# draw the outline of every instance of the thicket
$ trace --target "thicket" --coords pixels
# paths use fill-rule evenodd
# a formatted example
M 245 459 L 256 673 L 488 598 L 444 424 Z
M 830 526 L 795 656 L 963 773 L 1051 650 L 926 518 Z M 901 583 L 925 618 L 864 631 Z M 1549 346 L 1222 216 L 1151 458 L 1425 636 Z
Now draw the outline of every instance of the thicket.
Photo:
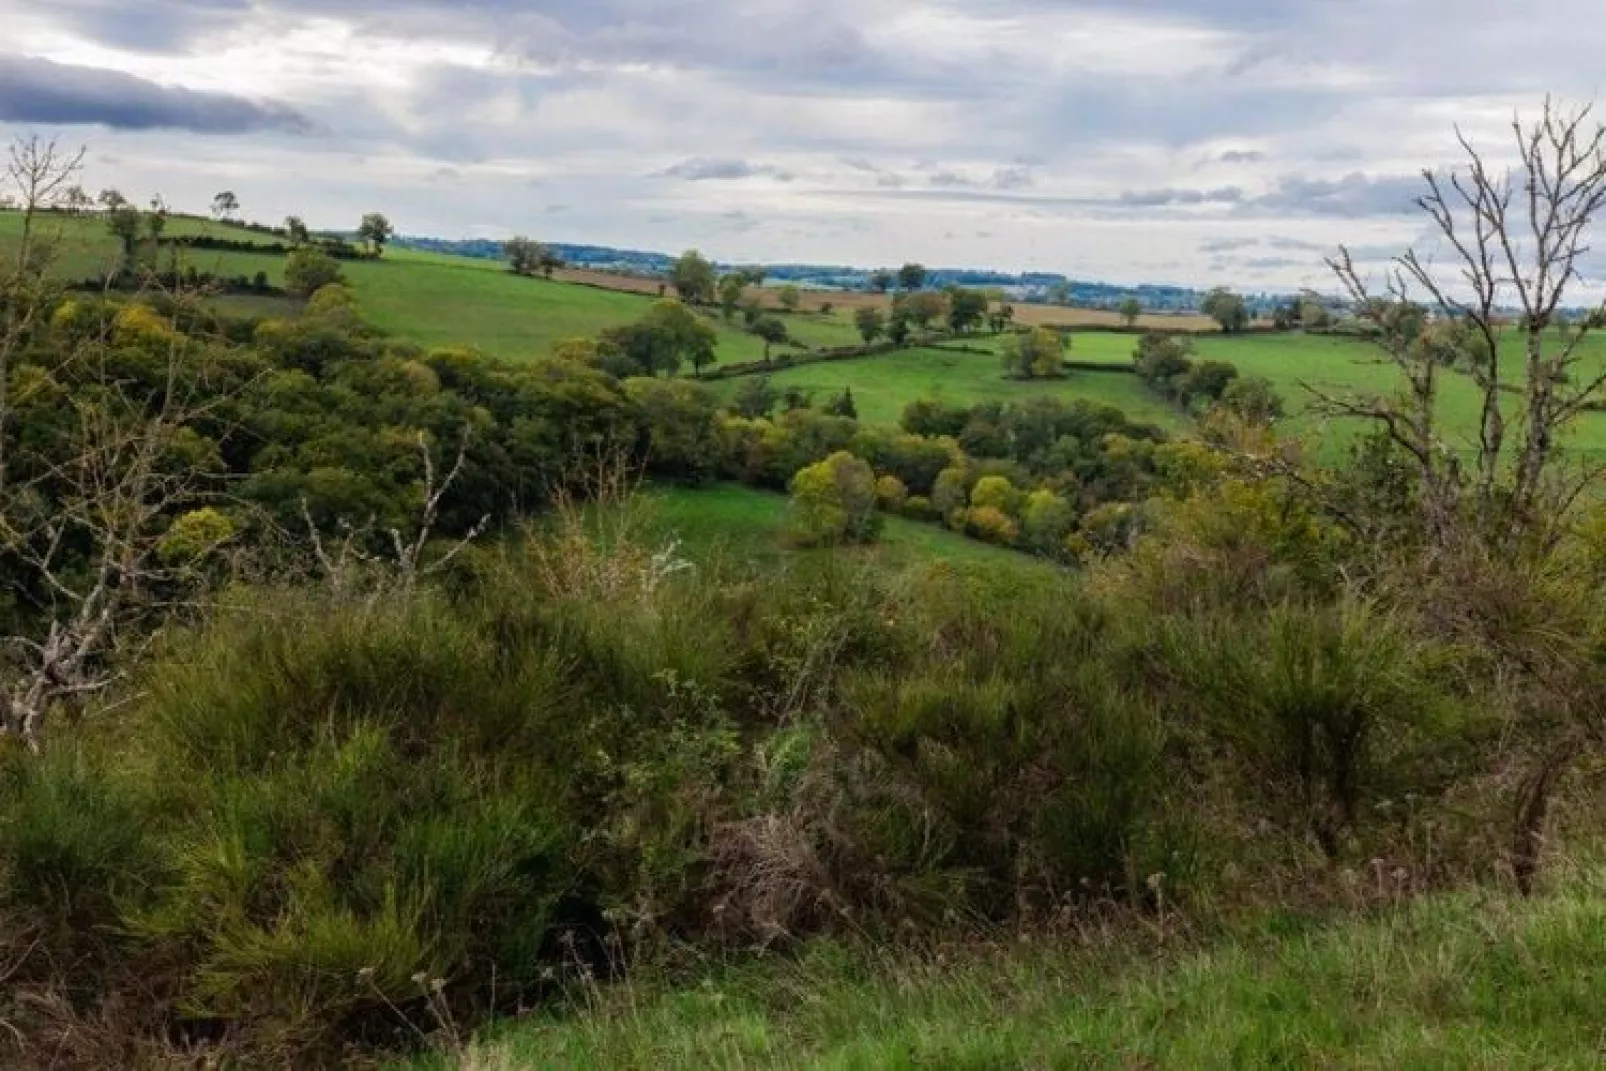
M 236 588 L 196 626 L 164 634 L 119 708 L 47 737 L 38 757 L 12 747 L 0 756 L 0 937 L 13 973 L 0 1013 L 34 1046 L 67 1045 L 84 1059 L 123 1064 L 151 1047 L 204 1040 L 250 1059 L 329 1058 L 347 1044 L 408 1045 L 437 1026 L 524 1007 L 578 976 L 602 979 L 683 947 L 780 947 L 820 932 L 885 937 L 1002 921 L 1040 925 L 1099 906 L 1203 913 L 1298 883 L 1313 898 L 1364 897 L 1372 882 L 1335 883 L 1334 873 L 1386 866 L 1389 891 L 1500 873 L 1508 768 L 1547 739 L 1537 723 L 1511 719 L 1523 698 L 1508 644 L 1559 615 L 1597 637 L 1602 619 L 1581 558 L 1539 592 L 1509 586 L 1499 645 L 1487 648 L 1444 628 L 1506 581 L 1491 567 L 1479 585 L 1408 586 L 1303 504 L 1296 487 L 1223 475 L 1170 502 L 1134 548 L 1079 579 L 1012 578 L 934 565 L 898 573 L 833 555 L 765 574 L 690 562 L 621 521 L 627 503 L 570 509 L 554 524 L 463 559 L 440 583 L 411 589 Z M 1590 640 L 1573 669 L 1599 675 Z

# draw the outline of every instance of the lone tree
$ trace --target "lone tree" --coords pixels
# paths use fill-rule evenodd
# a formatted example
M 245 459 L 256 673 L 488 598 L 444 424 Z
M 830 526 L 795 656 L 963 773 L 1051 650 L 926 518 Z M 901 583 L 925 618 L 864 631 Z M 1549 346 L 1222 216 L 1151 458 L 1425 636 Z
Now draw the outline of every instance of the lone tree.
M 297 247 L 307 244 L 310 240 L 310 232 L 302 217 L 292 215 L 285 219 L 283 227 L 291 245 Z
M 504 243 L 503 252 L 509 262 L 510 269 L 517 275 L 531 275 L 540 270 L 545 259 L 550 255 L 546 247 L 541 243 L 524 236 L 517 236 Z
M 137 207 L 119 198 L 116 202 L 108 205 L 105 215 L 107 229 L 121 244 L 121 256 L 119 274 L 126 277 L 132 273 L 137 262 L 140 240 L 143 230 L 142 214 Z
M 855 324 L 861 336 L 866 344 L 873 344 L 886 328 L 884 313 L 880 309 L 873 306 L 863 306 L 855 311 Z
M 1028 379 L 1035 378 L 1058 378 L 1064 374 L 1064 354 L 1070 342 L 1067 336 L 1045 327 L 1034 327 L 1029 330 L 1012 335 L 1003 342 L 1002 360 L 1007 375 L 1012 378 Z
M 1243 330 L 1248 324 L 1249 315 L 1246 303 L 1242 297 L 1224 288 L 1216 288 L 1209 293 L 1201 304 L 1201 312 L 1216 321 L 1225 333 L 1236 333 Z
M 75 183 L 81 171 L 85 154 L 85 149 L 66 150 L 55 140 L 44 141 L 36 135 L 12 140 L 0 179 L 21 215 L 21 236 L 16 252 L 16 270 L 21 275 L 33 261 L 36 220 L 40 213 L 63 208 L 76 210 L 87 197 Z
M 895 280 L 895 276 L 890 270 L 881 269 L 871 273 L 868 277 L 867 281 L 869 289 L 877 293 L 886 293 L 892 286 Z
M 741 272 L 732 272 L 719 279 L 718 293 L 722 316 L 728 321 L 733 319 L 740 307 L 748 282 L 746 275 Z
M 764 363 L 769 363 L 771 359 L 771 349 L 774 344 L 785 342 L 789 337 L 786 325 L 782 320 L 774 316 L 765 316 L 758 319 L 751 328 L 752 332 L 764 341 Z
M 669 280 L 683 301 L 689 304 L 707 304 L 713 300 L 716 276 L 712 263 L 694 248 L 686 252 L 675 262 L 670 271 Z
M 380 213 L 369 213 L 364 215 L 357 231 L 357 237 L 367 243 L 372 256 L 376 258 L 382 256 L 384 247 L 394 235 L 394 229 L 387 217 Z
M 214 196 L 211 207 L 213 215 L 222 220 L 231 220 L 240 207 L 239 201 L 235 193 L 229 189 L 218 193 Z
M 928 276 L 928 271 L 924 266 L 918 263 L 911 262 L 902 266 L 898 273 L 898 280 L 900 288 L 906 292 L 918 291 L 923 288 Z
M 777 294 L 778 301 L 782 308 L 788 312 L 797 312 L 801 302 L 801 291 L 796 285 L 787 285 L 780 288 Z
M 956 333 L 963 333 L 979 325 L 985 319 L 989 306 L 989 297 L 984 291 L 954 286 L 947 291 L 948 303 L 947 314 L 950 328 Z
M 1142 306 L 1139 300 L 1134 296 L 1128 296 L 1121 301 L 1118 311 L 1128 328 L 1134 327 L 1142 313 Z

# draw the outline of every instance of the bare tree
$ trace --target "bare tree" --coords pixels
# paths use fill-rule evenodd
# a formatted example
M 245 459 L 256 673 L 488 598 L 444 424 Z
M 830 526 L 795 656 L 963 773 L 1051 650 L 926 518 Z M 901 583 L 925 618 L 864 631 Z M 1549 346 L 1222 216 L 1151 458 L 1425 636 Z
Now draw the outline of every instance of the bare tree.
M 149 632 L 148 623 L 205 580 L 204 559 L 233 533 L 224 515 L 203 510 L 221 494 L 217 476 L 188 456 L 192 424 L 213 417 L 229 396 L 208 383 L 205 353 L 168 323 L 164 373 L 156 383 L 134 383 L 115 370 L 105 339 L 90 341 L 65 357 L 76 378 L 63 392 L 72 415 L 60 439 L 19 460 L 20 477 L 0 497 L 0 549 L 9 561 L 5 577 L 36 627 L 3 637 L 10 658 L 0 708 L 0 731 L 36 747 L 44 717 L 53 707 L 104 690 L 116 680 L 116 666 L 126 644 Z M 181 529 L 174 521 L 185 516 L 197 522 Z M 191 537 L 186 544 L 174 540 L 177 532 Z
M 13 357 L 40 326 L 43 309 L 47 306 L 52 290 L 50 275 L 50 244 L 40 242 L 36 227 L 39 214 L 61 207 L 75 208 L 83 191 L 75 184 L 83 164 L 85 150 L 65 151 L 56 141 L 32 136 L 16 138 L 9 147 L 4 171 L 0 178 L 22 214 L 22 228 L 13 271 L 0 273 L 0 490 L 4 489 L 6 474 L 5 439 L 10 404 L 9 393 Z
M 1388 357 L 1406 378 L 1404 398 L 1343 398 L 1312 390 L 1328 411 L 1371 419 L 1413 460 L 1421 485 L 1425 527 L 1440 546 L 1472 530 L 1493 548 L 1508 552 L 1523 544 L 1548 550 L 1593 472 L 1570 471 L 1558 453 L 1566 429 L 1606 386 L 1606 372 L 1582 369 L 1580 343 L 1606 316 L 1606 309 L 1584 318 L 1567 318 L 1567 294 L 1580 281 L 1590 225 L 1606 199 L 1606 128 L 1594 121 L 1590 107 L 1568 112 L 1547 100 L 1537 122 L 1512 121 L 1517 163 L 1513 170 L 1495 169 L 1458 129 L 1457 137 L 1467 163 L 1445 175 L 1424 171 L 1427 191 L 1416 200 L 1448 248 L 1450 263 L 1446 271 L 1415 249 L 1395 259 L 1382 294 L 1371 290 L 1346 248 L 1329 264 Z M 1466 374 L 1480 390 L 1480 414 L 1469 469 L 1439 423 L 1437 406 L 1444 375 Z M 1513 335 L 1520 343 L 1523 371 L 1516 377 L 1501 365 L 1502 343 Z M 1429 310 L 1446 322 L 1430 323 Z
M 56 139 L 44 140 L 36 135 L 15 138 L 9 146 L 3 178 L 22 215 L 22 231 L 17 253 L 17 272 L 22 274 L 34 256 L 34 229 L 39 213 L 66 206 L 76 207 L 77 201 L 72 195 L 83 192 L 76 185 L 86 153 L 86 149 L 66 150 Z

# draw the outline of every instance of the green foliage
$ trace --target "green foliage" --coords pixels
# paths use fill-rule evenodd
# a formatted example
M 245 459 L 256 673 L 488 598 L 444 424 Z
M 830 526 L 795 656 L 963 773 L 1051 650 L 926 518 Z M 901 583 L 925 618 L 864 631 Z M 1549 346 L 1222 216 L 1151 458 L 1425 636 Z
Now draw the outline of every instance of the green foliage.
M 688 362 L 698 373 L 714 361 L 717 336 L 713 328 L 681 301 L 666 299 L 653 304 L 641 319 L 632 324 L 603 331 L 598 341 L 607 370 L 619 375 L 674 375 Z
M 1026 545 L 1040 554 L 1055 556 L 1063 553 L 1066 538 L 1074 527 L 1075 517 L 1071 505 L 1061 496 L 1048 489 L 1040 489 L 1027 494 L 1022 511 L 1022 531 Z
M 344 279 L 344 273 L 339 263 L 322 251 L 312 247 L 301 247 L 292 251 L 286 259 L 284 274 L 286 290 L 293 294 L 309 297 L 324 287 L 342 283 Z
M 989 305 L 988 295 L 983 291 L 954 286 L 947 291 L 947 312 L 949 327 L 956 333 L 965 333 L 980 325 L 986 317 Z
M 1134 296 L 1130 296 L 1123 299 L 1119 306 L 1118 311 L 1123 320 L 1129 328 L 1135 326 L 1143 311 L 1141 302 Z
M 722 316 L 728 321 L 733 319 L 742 301 L 748 282 L 746 276 L 738 271 L 722 276 L 718 284 L 718 293 Z
M 970 493 L 970 506 L 978 508 L 992 508 L 1003 514 L 1013 516 L 1019 511 L 1023 497 L 1021 493 L 1007 478 L 1000 476 L 986 476 L 977 480 Z
M 625 396 L 640 409 L 647 437 L 647 455 L 655 470 L 667 476 L 695 483 L 711 478 L 721 465 L 717 402 L 704 387 L 684 380 L 632 379 L 624 383 Z
M 1285 406 L 1282 398 L 1265 377 L 1251 376 L 1232 379 L 1220 396 L 1221 405 L 1246 420 L 1258 424 L 1269 424 L 1285 415 Z
M 1369 793 L 1385 774 L 1381 744 L 1397 746 L 1411 731 L 1431 722 L 1435 715 L 1429 680 L 1434 665 L 1430 653 L 1400 620 L 1364 602 L 1343 602 L 1331 608 L 1307 608 L 1287 604 L 1275 607 L 1262 621 L 1211 621 L 1179 626 L 1170 635 L 1171 662 L 1208 704 L 1217 730 L 1233 743 L 1269 786 L 1274 786 L 1330 852 L 1338 851 L 1338 838 L 1356 825 Z
M 872 344 L 881 336 L 886 329 L 886 320 L 882 311 L 878 307 L 865 305 L 858 308 L 854 315 L 856 327 L 866 345 Z
M 1018 378 L 1057 378 L 1064 375 L 1064 353 L 1069 347 L 1069 337 L 1044 327 L 1034 327 L 1026 331 L 1013 334 L 1006 338 L 1002 345 L 1003 364 L 1008 375 Z
M 880 520 L 876 512 L 877 486 L 874 474 L 868 464 L 846 452 L 837 452 L 820 462 L 800 470 L 791 482 L 792 536 L 800 545 L 809 546 L 872 541 L 879 531 Z
M 787 341 L 789 333 L 785 323 L 777 317 L 771 316 L 763 316 L 751 325 L 751 331 L 764 341 L 764 360 L 769 362 L 771 345 Z
M 1244 330 L 1249 321 L 1248 307 L 1242 297 L 1224 288 L 1216 288 L 1209 293 L 1201 304 L 1200 310 L 1204 315 L 1216 320 L 1224 332 L 1231 334 Z
M 549 277 L 554 269 L 561 266 L 561 262 L 545 244 L 519 235 L 505 243 L 502 252 L 508 258 L 510 268 L 516 275 L 531 275 L 540 270 Z
M 899 287 L 906 292 L 917 291 L 923 288 L 928 275 L 927 269 L 923 265 L 911 262 L 903 265 L 896 274 Z
M 777 299 L 782 308 L 789 312 L 796 312 L 801 302 L 801 291 L 797 286 L 789 284 L 781 287 L 777 292 Z
M 385 215 L 376 212 L 364 214 L 356 232 L 357 238 L 368 245 L 371 255 L 377 258 L 383 254 L 384 247 L 394 235 L 394 227 Z
M 669 281 L 684 302 L 692 305 L 709 303 L 713 300 L 716 283 L 714 266 L 696 250 L 688 250 L 671 267 Z
M 750 376 L 742 378 L 732 396 L 732 409 L 741 416 L 750 419 L 755 419 L 769 416 L 779 400 L 779 395 L 767 376 Z

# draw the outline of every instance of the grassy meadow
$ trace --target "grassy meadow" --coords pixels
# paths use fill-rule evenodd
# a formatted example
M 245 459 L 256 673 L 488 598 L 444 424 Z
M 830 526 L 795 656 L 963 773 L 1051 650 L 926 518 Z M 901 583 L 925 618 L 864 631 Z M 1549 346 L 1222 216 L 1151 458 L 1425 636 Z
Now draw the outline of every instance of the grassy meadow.
M 789 507 L 786 496 L 733 484 L 723 484 L 706 488 L 660 487 L 642 494 L 633 508 L 641 511 L 640 520 L 655 542 L 676 541 L 680 555 L 693 563 L 717 564 L 723 561 L 774 566 L 800 555 L 819 558 L 846 555 L 892 569 L 933 560 L 974 567 L 1027 580 L 1062 572 L 1050 562 L 970 539 L 939 526 L 887 515 L 880 538 L 873 546 L 807 550 L 793 549 L 787 538 Z
M 1066 399 L 1082 399 L 1123 409 L 1133 419 L 1177 430 L 1186 420 L 1179 411 L 1148 391 L 1135 376 L 1073 369 L 1062 380 L 1024 381 L 1006 379 L 997 356 L 940 349 L 911 349 L 872 357 L 805 365 L 776 372 L 770 379 L 777 388 L 795 387 L 808 391 L 820 402 L 846 388 L 851 389 L 860 419 L 868 423 L 896 424 L 908 402 L 921 398 L 935 398 L 951 404 L 973 405 L 989 401 L 1011 402 L 1042 393 Z M 723 390 L 734 390 L 734 380 L 720 383 Z M 1127 336 L 1093 336 L 1119 339 L 1130 344 Z
M 715 970 L 696 985 L 626 982 L 625 991 L 596 994 L 580 1015 L 547 1014 L 505 1025 L 488 1035 L 463 1061 L 425 1057 L 415 1067 L 544 1068 L 1109 1068 L 1577 1068 L 1598 1067 L 1606 1036 L 1597 1013 L 1606 988 L 1597 960 L 1606 942 L 1606 907 L 1597 870 L 1531 902 L 1485 891 L 1448 895 L 1386 910 L 1376 917 L 1327 924 L 1299 923 L 1183 951 L 1150 946 L 1141 955 L 1034 938 L 971 951 L 901 958 L 821 944 L 794 959 Z

